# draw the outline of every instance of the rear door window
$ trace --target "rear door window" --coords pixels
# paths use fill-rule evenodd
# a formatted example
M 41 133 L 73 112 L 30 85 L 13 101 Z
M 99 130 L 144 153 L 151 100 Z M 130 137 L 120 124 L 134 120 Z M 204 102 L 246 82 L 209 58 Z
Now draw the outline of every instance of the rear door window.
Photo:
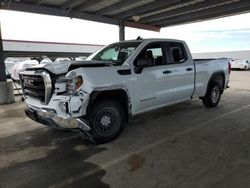
M 188 59 L 187 54 L 185 48 L 183 44 L 179 42 L 169 42 L 170 53 L 171 55 L 172 63 L 176 64 L 185 62 Z

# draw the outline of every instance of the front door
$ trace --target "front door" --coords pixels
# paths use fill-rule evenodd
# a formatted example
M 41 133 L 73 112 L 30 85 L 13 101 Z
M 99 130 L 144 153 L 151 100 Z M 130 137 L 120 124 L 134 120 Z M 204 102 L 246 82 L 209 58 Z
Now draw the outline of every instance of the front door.
M 145 58 L 150 61 L 149 65 L 142 69 L 142 71 L 136 72 L 133 73 L 133 97 L 134 105 L 132 108 L 134 114 L 139 113 L 159 107 L 163 106 L 172 101 L 172 96 L 171 81 L 172 83 L 171 73 L 167 72 L 168 66 L 167 64 L 168 58 L 165 56 L 162 43 L 153 43 L 148 45 L 138 56 L 135 61 L 141 58 Z

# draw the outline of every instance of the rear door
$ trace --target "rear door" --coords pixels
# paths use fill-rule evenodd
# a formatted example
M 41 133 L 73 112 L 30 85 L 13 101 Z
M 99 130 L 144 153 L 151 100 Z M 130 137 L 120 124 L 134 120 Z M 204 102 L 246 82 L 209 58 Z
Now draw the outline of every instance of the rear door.
M 170 71 L 172 77 L 171 81 L 172 89 L 172 102 L 175 102 L 185 100 L 191 97 L 194 90 L 194 78 L 195 72 L 192 57 L 188 57 L 188 53 L 183 43 L 179 42 L 166 42 L 165 45 L 164 50 L 167 52 L 164 54 L 169 54 L 170 56 L 170 64 L 168 65 L 166 70 Z

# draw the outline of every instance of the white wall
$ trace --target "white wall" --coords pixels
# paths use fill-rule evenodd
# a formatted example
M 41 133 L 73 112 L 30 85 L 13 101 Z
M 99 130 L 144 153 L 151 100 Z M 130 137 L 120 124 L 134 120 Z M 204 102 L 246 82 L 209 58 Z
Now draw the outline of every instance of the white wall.
M 250 50 L 245 50 L 243 51 L 233 51 L 219 52 L 215 52 L 199 53 L 192 53 L 193 58 L 195 59 L 212 58 L 228 58 L 239 59 L 250 60 Z
M 3 40 L 3 47 L 4 51 L 18 51 L 37 52 L 66 52 L 85 53 L 92 53 L 98 50 L 102 47 L 104 46 L 100 45 L 84 44 L 64 43 L 59 43 L 43 42 L 23 41 L 7 40 Z

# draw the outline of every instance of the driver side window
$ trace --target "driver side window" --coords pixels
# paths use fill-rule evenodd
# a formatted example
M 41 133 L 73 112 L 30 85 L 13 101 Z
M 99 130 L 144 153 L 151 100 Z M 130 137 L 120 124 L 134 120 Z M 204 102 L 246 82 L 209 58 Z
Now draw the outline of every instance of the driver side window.
M 165 63 L 163 56 L 163 53 L 161 45 L 158 43 L 156 44 L 152 44 L 148 46 L 141 52 L 137 58 L 136 66 L 143 66 L 147 67 L 151 66 L 164 65 Z

